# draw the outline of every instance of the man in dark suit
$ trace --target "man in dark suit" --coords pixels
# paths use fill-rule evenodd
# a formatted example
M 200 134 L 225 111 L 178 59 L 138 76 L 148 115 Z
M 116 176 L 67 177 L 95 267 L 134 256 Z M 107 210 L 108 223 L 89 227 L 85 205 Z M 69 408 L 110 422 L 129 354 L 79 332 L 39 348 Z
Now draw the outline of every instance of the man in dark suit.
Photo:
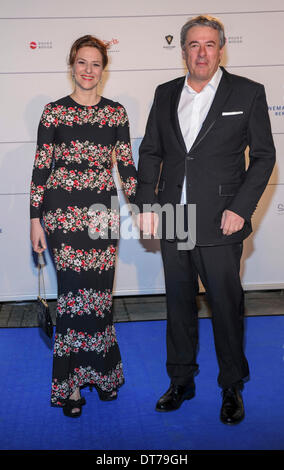
M 169 389 L 157 402 L 156 410 L 165 412 L 178 409 L 184 400 L 192 398 L 195 393 L 194 377 L 199 369 L 196 360 L 198 340 L 198 315 L 196 301 L 198 289 L 197 276 L 199 275 L 206 290 L 211 307 L 214 338 L 219 368 L 218 384 L 224 389 L 220 417 L 222 422 L 231 424 L 240 422 L 245 415 L 241 391 L 244 381 L 249 377 L 249 369 L 243 348 L 243 331 L 244 297 L 239 274 L 243 240 L 251 233 L 251 217 L 267 184 L 275 162 L 275 153 L 264 88 L 261 84 L 229 73 L 219 65 L 224 51 L 225 40 L 223 24 L 217 19 L 207 16 L 199 16 L 188 21 L 183 27 L 181 33 L 182 54 L 188 69 L 188 74 L 157 87 L 145 134 L 140 149 L 136 203 L 141 210 L 143 205 L 159 203 L 162 207 L 169 204 L 176 208 L 194 206 L 196 210 L 196 237 L 189 250 L 180 245 L 177 226 L 173 236 L 162 235 L 161 248 L 164 267 L 167 304 L 167 371 L 171 381 Z M 140 228 L 146 234 L 156 234 L 158 217 L 154 210 L 145 209 L 138 217 Z M 249 146 L 249 167 L 245 166 L 245 150 Z M 188 220 L 189 233 L 193 222 Z

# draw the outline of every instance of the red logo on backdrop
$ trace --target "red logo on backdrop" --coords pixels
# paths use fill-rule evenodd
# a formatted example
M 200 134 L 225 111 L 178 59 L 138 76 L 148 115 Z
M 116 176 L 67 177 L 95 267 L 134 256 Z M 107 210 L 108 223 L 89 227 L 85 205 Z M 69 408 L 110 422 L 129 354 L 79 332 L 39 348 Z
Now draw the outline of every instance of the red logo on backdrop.
M 106 46 L 109 48 L 114 45 L 116 45 L 120 42 L 118 41 L 120 40 L 113 38 L 110 40 L 106 41 L 106 40 L 104 41 Z
M 29 45 L 30 49 L 34 50 L 35 49 L 52 49 L 52 41 L 48 40 L 44 40 L 46 41 L 30 41 Z
M 119 40 L 115 38 L 110 39 L 112 40 L 103 40 L 109 52 L 119 52 L 119 50 L 115 48 L 119 44 Z

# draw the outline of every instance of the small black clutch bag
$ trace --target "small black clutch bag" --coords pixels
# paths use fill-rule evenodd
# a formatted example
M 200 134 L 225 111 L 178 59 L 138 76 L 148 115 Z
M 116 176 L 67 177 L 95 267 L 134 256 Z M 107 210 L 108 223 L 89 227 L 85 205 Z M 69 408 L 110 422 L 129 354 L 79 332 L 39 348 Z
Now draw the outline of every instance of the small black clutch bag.
M 53 324 L 48 305 L 46 300 L 45 291 L 44 279 L 43 272 L 43 268 L 45 265 L 43 257 L 40 253 L 38 256 L 38 294 L 37 301 L 38 305 L 37 308 L 37 313 L 38 325 L 47 336 L 48 338 L 52 338 L 53 334 Z M 42 277 L 42 281 L 44 293 L 44 298 L 42 297 L 40 291 L 40 281 Z

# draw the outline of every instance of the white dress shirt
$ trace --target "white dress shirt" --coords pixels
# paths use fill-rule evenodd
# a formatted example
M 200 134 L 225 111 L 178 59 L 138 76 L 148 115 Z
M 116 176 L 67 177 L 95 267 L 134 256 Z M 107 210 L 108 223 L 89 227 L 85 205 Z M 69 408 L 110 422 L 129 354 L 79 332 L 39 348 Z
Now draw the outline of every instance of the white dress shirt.
M 180 127 L 188 153 L 200 130 L 210 108 L 223 73 L 219 66 L 218 69 L 208 84 L 198 93 L 189 86 L 187 81 L 190 73 L 186 74 L 184 86 L 182 91 L 178 108 L 178 115 Z M 184 180 L 181 198 L 181 204 L 186 204 L 186 177 Z

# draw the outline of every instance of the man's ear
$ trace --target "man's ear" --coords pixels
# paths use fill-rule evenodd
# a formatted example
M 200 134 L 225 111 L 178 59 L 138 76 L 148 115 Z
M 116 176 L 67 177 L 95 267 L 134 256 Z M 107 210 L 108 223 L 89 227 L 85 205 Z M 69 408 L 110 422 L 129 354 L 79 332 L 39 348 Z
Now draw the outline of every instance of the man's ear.
M 224 53 L 225 45 L 219 50 L 219 64 L 221 61 Z

